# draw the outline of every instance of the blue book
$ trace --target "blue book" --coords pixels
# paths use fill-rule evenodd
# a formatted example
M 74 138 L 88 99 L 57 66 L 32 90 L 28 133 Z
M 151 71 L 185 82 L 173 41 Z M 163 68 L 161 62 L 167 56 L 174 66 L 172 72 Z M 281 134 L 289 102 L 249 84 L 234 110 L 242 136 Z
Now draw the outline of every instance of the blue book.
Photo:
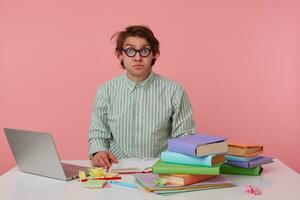
M 204 156 L 215 154 L 223 154 L 227 152 L 228 148 L 228 144 L 226 138 L 222 136 L 216 136 L 204 134 L 196 133 L 197 134 L 173 138 L 168 140 L 168 151 L 171 151 L 199 157 Z
M 247 162 L 258 158 L 260 156 L 247 157 L 237 156 L 229 155 L 225 155 L 226 160 L 230 161 L 234 161 Z
M 270 163 L 273 162 L 273 158 L 272 157 L 260 156 L 259 157 L 253 160 L 245 162 L 235 161 L 227 161 L 227 163 L 225 164 L 238 167 L 247 168 L 252 168 L 263 165 L 264 164 Z
M 216 155 L 212 155 L 200 157 L 191 156 L 180 153 L 168 151 L 165 151 L 161 153 L 161 160 L 162 162 L 180 164 L 190 165 L 203 166 L 211 166 L 223 163 L 225 162 L 225 155 L 223 154 Z

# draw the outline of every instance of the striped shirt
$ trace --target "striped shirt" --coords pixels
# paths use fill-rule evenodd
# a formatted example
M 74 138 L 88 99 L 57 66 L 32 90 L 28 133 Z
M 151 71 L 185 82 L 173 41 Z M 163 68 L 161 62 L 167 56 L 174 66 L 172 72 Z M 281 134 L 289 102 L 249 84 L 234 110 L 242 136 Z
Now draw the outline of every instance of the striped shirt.
M 118 159 L 129 158 L 155 158 L 159 157 L 161 152 L 167 149 L 167 139 L 195 133 L 195 125 L 192 116 L 192 110 L 190 102 L 186 93 L 180 85 L 157 74 L 151 72 L 147 79 L 142 82 L 138 83 L 132 81 L 127 77 L 126 73 L 100 86 L 97 91 L 96 99 L 94 103 L 91 119 L 88 138 L 89 142 L 89 154 L 90 156 L 99 151 L 111 151 Z

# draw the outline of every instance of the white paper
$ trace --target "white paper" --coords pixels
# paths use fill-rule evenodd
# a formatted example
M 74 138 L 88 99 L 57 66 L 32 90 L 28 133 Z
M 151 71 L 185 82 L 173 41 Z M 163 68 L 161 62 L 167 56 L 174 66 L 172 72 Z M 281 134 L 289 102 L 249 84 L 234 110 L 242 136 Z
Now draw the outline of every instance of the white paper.
M 144 159 L 136 158 L 129 158 L 127 159 L 122 159 L 118 161 L 120 162 L 116 164 L 116 163 L 113 164 L 110 169 L 112 170 L 115 169 L 126 169 L 131 168 L 144 170 L 145 169 L 153 166 L 159 159 L 159 158 Z

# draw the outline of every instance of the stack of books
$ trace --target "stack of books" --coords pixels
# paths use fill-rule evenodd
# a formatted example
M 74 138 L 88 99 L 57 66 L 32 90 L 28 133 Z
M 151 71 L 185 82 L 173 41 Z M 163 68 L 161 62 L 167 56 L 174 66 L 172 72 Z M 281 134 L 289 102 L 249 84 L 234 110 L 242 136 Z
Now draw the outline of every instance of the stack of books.
M 226 164 L 222 164 L 220 169 L 222 174 L 229 174 L 250 175 L 254 175 L 259 176 L 263 170 L 262 165 L 273 162 L 273 158 L 272 157 L 264 156 L 260 156 L 263 151 L 263 146 L 261 145 L 250 145 L 235 143 L 229 143 L 228 146 L 228 152 L 226 156 L 225 156 L 227 160 Z
M 220 165 L 226 161 L 225 154 L 228 148 L 228 144 L 226 138 L 221 136 L 215 136 L 203 134 L 196 134 L 168 140 L 168 150 L 161 153 L 160 160 L 156 162 L 152 168 L 152 174 L 139 174 L 135 175 L 138 182 L 148 190 L 160 194 L 165 195 L 174 194 L 180 192 L 192 191 L 197 190 L 230 187 L 235 186 L 231 181 L 219 175 L 220 173 Z M 152 182 L 157 179 L 159 179 L 166 183 L 165 185 L 156 185 Z

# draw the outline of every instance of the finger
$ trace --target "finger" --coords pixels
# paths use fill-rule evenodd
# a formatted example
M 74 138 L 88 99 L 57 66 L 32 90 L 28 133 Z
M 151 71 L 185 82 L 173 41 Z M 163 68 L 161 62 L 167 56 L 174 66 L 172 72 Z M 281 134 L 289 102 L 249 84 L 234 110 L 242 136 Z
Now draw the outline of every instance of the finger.
M 102 157 L 99 161 L 100 164 L 99 167 L 108 168 L 106 164 L 103 160 Z
M 92 167 L 93 166 L 95 166 L 94 158 L 91 158 Z
M 95 156 L 97 165 L 98 167 L 102 167 L 106 168 L 106 166 L 105 162 L 104 162 L 102 157 L 102 153 L 100 153 Z
M 97 157 L 99 156 L 99 152 L 96 153 L 95 152 L 91 158 L 91 162 L 93 167 L 97 167 L 99 164 Z
M 95 167 L 101 167 L 101 163 L 100 162 L 101 157 L 98 155 L 95 155 L 92 159 L 92 165 Z M 98 158 L 100 157 L 100 159 Z
M 118 161 L 116 157 L 110 152 L 109 151 L 108 156 L 109 158 L 112 162 L 117 163 L 118 163 Z
M 109 160 L 107 156 L 107 153 L 102 153 L 104 154 L 101 154 L 102 161 L 104 162 L 105 166 L 105 168 L 109 168 L 110 166 L 111 165 Z

